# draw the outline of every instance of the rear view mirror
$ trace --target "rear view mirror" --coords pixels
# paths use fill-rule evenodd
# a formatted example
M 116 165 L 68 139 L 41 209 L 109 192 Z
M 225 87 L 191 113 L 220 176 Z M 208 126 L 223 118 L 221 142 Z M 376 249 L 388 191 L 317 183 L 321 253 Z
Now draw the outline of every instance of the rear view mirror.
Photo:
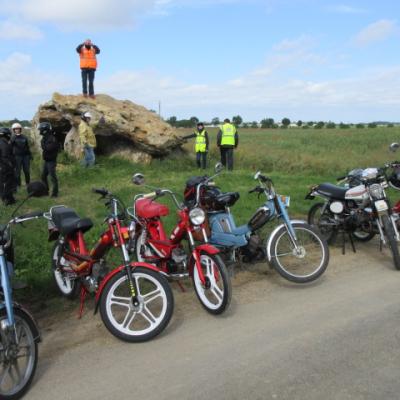
M 393 143 L 389 146 L 390 151 L 394 152 L 398 151 L 397 150 L 400 146 L 400 144 L 395 142 Z
M 144 175 L 140 173 L 137 173 L 133 175 L 132 180 L 133 184 L 138 185 L 143 185 L 145 181 L 144 176 Z
M 28 184 L 27 188 L 27 192 L 29 197 L 37 197 L 48 196 L 48 189 L 44 183 L 40 181 L 36 181 Z
M 220 173 L 224 168 L 223 164 L 220 162 L 216 163 L 216 164 L 214 168 L 215 173 Z

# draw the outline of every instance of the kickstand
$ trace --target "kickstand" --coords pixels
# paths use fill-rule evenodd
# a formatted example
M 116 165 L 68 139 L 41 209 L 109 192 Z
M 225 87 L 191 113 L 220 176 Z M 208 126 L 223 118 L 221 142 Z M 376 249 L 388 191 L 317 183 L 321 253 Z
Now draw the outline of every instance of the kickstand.
M 346 244 L 345 233 L 344 228 L 342 231 L 342 255 L 345 255 L 346 248 Z
M 186 291 L 184 287 L 183 286 L 180 281 L 176 281 L 179 287 L 184 294 Z
M 87 292 L 85 287 L 82 285 L 80 293 L 80 306 L 79 310 L 78 319 L 81 319 L 83 314 L 85 300 Z
M 356 251 L 353 238 L 350 232 L 349 233 L 349 237 L 352 248 L 354 253 L 356 253 Z
M 381 238 L 380 243 L 380 252 L 384 251 L 383 250 L 383 242 Z

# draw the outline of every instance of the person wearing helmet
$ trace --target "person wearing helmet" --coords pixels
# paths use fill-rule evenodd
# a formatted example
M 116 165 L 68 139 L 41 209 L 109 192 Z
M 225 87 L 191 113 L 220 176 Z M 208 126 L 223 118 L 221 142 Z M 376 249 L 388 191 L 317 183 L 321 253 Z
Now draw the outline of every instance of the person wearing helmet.
M 92 118 L 91 112 L 84 112 L 81 117 L 81 121 L 78 130 L 81 144 L 84 154 L 84 158 L 82 161 L 82 165 L 86 167 L 92 167 L 95 163 L 95 155 L 94 150 L 97 144 L 96 137 L 93 130 L 92 126 L 90 125 Z
M 196 131 L 193 134 L 182 137 L 185 139 L 196 138 L 195 144 L 196 162 L 198 168 L 206 169 L 207 157 L 208 150 L 209 146 L 209 142 L 208 133 L 205 129 L 203 122 L 198 122 Z
M 95 72 L 97 68 L 97 62 L 96 55 L 100 53 L 100 49 L 92 43 L 90 39 L 86 39 L 84 43 L 78 45 L 76 50 L 80 57 L 80 64 L 82 80 L 82 91 L 84 97 L 88 97 L 88 92 L 87 87 L 89 82 L 89 97 L 95 99 L 94 90 L 94 86 L 93 84 L 95 76 Z
M 41 179 L 49 190 L 48 177 L 49 175 L 53 185 L 51 197 L 57 197 L 59 189 L 58 188 L 58 179 L 56 173 L 57 160 L 57 156 L 59 151 L 59 144 L 55 136 L 55 134 L 50 123 L 48 122 L 41 122 L 38 126 L 39 135 L 43 136 L 41 141 L 42 155 L 44 161 L 42 170 Z
M 16 169 L 16 174 L 17 186 L 21 186 L 21 169 L 23 170 L 25 178 L 26 185 L 30 184 L 30 162 L 32 158 L 32 154 L 30 148 L 28 138 L 22 134 L 22 126 L 18 123 L 14 123 L 11 128 L 13 134 L 11 140 L 11 144 L 13 148 L 13 153 L 15 157 Z
M 10 205 L 16 203 L 15 199 L 13 195 L 14 188 L 15 174 L 15 163 L 14 159 L 12 146 L 10 143 L 11 136 L 11 132 L 9 128 L 0 127 L 0 195 L 4 205 Z

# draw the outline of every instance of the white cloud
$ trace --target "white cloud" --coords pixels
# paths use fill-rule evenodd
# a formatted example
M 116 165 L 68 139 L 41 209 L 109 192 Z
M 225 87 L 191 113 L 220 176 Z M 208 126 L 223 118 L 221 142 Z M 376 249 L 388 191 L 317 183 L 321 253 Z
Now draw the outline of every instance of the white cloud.
M 374 43 L 383 41 L 387 39 L 398 31 L 398 27 L 396 21 L 392 20 L 383 19 L 372 23 L 362 30 L 353 38 L 353 42 L 357 45 L 362 47 Z
M 362 14 L 367 13 L 367 9 L 359 8 L 343 4 L 339 4 L 339 5 L 328 6 L 327 9 L 328 11 L 345 14 Z
M 17 22 L 6 20 L 0 22 L 0 39 L 11 40 L 15 39 L 30 40 L 37 40 L 42 38 L 43 36 L 42 32 L 37 28 L 28 24 L 20 22 Z

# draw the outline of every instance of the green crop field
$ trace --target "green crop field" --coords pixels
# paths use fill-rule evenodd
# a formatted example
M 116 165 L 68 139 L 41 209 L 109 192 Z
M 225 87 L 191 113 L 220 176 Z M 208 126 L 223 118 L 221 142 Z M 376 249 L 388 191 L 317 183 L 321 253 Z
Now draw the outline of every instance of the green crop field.
M 299 217 L 305 216 L 310 205 L 304 198 L 310 185 L 324 181 L 334 182 L 335 178 L 353 168 L 380 165 L 396 157 L 388 151 L 388 146 L 391 142 L 400 140 L 400 128 L 384 128 L 370 129 L 276 129 L 272 130 L 250 129 L 240 131 L 240 143 L 235 155 L 235 171 L 225 172 L 216 179 L 217 184 L 225 191 L 239 191 L 241 195 L 239 202 L 232 208 L 238 223 L 244 223 L 264 200 L 246 193 L 256 184 L 252 176 L 259 169 L 272 177 L 278 192 L 291 196 L 290 214 Z M 32 199 L 22 209 L 20 213 L 38 209 L 48 210 L 51 205 L 64 204 L 76 209 L 80 215 L 92 218 L 96 226 L 87 234 L 88 243 L 93 243 L 103 228 L 102 222 L 106 214 L 106 208 L 91 191 L 91 187 L 105 187 L 123 198 L 127 205 L 131 205 L 133 197 L 141 189 L 130 184 L 132 174 L 139 171 L 144 173 L 148 184 L 156 186 L 169 188 L 181 194 L 186 180 L 191 176 L 201 173 L 194 165 L 194 157 L 192 153 L 194 144 L 192 140 L 184 146 L 189 152 L 187 156 L 157 160 L 148 166 L 136 165 L 123 160 L 99 158 L 96 168 L 86 170 L 81 168 L 78 162 L 68 160 L 65 156 L 61 155 L 58 169 L 60 184 L 60 196 L 56 202 L 49 198 Z M 29 282 L 31 289 L 29 293 L 46 297 L 54 294 L 50 272 L 52 243 L 47 242 L 47 224 L 45 220 L 39 220 L 14 228 L 16 251 L 17 274 Z M 214 165 L 218 160 L 218 150 L 215 144 L 215 129 L 210 129 L 211 146 L 207 174 L 212 174 Z M 40 155 L 36 154 L 32 174 L 36 180 L 40 175 Z M 171 207 L 171 213 L 167 220 L 167 227 L 171 228 L 176 216 L 172 203 L 167 198 L 163 198 Z M 12 211 L 11 207 L 1 208 L 1 220 L 6 221 Z M 112 258 L 117 262 L 119 258 L 117 254 Z M 22 191 L 17 196 L 20 200 L 23 196 Z M 182 136 L 189 131 L 182 129 Z

